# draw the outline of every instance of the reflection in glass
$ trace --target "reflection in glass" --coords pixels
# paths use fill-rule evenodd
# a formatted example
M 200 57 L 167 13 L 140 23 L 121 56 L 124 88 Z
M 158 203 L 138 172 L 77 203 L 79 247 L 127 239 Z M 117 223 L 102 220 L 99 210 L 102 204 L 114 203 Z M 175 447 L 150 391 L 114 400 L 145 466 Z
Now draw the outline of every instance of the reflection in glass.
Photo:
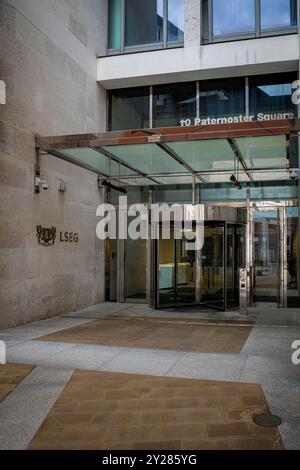
M 296 207 L 292 207 L 287 209 L 287 266 L 288 268 L 287 273 L 288 277 L 287 282 L 288 282 L 287 289 L 287 299 L 288 307 L 300 307 L 300 288 L 299 281 L 300 277 L 299 268 L 299 209 Z
M 255 0 L 213 0 L 213 35 L 216 36 L 232 35 L 242 33 L 250 33 L 255 31 Z
M 184 39 L 184 4 L 183 0 L 168 0 L 168 42 L 183 41 Z
M 120 49 L 121 45 L 121 13 L 122 9 L 121 4 L 121 0 L 109 0 L 109 30 L 108 49 Z
M 109 107 L 109 130 L 140 129 L 149 127 L 149 87 L 140 87 L 142 88 L 137 88 L 114 90 L 110 92 Z
M 126 0 L 125 7 L 125 45 L 126 47 L 159 43 L 163 42 L 163 0 Z
M 225 310 L 224 281 L 224 240 L 225 232 L 224 234 L 225 226 L 213 226 L 206 225 L 204 233 L 204 243 L 201 255 L 201 302 L 222 310 Z
M 254 296 L 254 301 L 259 302 L 278 302 L 278 285 L 279 263 L 279 214 L 277 209 L 268 211 L 255 211 L 253 216 L 254 222 L 253 254 L 254 260 L 255 277 Z
M 153 92 L 154 96 L 153 97 L 154 108 L 153 113 L 154 123 L 154 127 L 168 127 L 180 125 L 180 120 L 186 118 L 192 118 L 196 117 L 196 84 L 193 82 L 191 83 L 173 84 L 169 85 L 155 86 Z
M 282 74 L 258 76 L 249 78 L 250 94 L 250 114 L 253 115 L 260 113 L 268 114 L 273 113 L 295 113 L 295 106 L 292 101 L 292 82 L 297 79 L 297 73 L 284 73 Z
M 292 26 L 296 26 L 297 22 L 297 0 L 261 0 L 261 25 L 262 29 L 283 28 L 288 28 Z
M 169 240 L 159 239 L 158 258 L 158 281 L 159 301 L 158 301 L 161 306 L 170 305 L 174 304 L 176 300 L 175 275 L 175 248 L 174 231 L 172 228 L 171 232 L 171 236 Z
M 201 83 L 200 84 L 200 108 L 201 118 L 217 118 L 245 114 L 245 82 L 243 78 L 233 79 L 213 80 Z
M 146 288 L 147 280 L 146 282 L 147 262 L 147 251 L 146 240 L 135 240 L 127 239 L 125 242 L 125 300 L 146 300 Z

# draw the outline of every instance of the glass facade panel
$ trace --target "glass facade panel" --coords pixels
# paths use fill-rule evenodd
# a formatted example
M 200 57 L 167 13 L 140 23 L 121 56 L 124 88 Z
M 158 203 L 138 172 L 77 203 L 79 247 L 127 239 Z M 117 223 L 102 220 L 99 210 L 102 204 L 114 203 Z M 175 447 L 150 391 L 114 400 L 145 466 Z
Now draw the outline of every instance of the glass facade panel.
M 200 83 L 200 110 L 201 118 L 219 118 L 232 116 L 245 115 L 245 82 L 244 78 L 233 79 L 213 80 Z
M 254 32 L 255 30 L 255 0 L 213 0 L 213 35 L 218 36 L 235 35 Z
M 216 139 L 210 140 L 168 143 L 169 147 L 197 172 L 208 171 L 218 171 L 227 170 L 229 171 L 234 169 L 234 161 L 235 157 L 232 149 L 226 139 Z
M 266 114 L 274 114 L 273 118 L 277 118 L 275 113 L 289 113 L 296 114 L 296 108 L 292 101 L 292 92 L 293 94 L 292 85 L 293 81 L 297 79 L 297 73 L 283 73 L 285 74 L 268 75 L 253 77 L 249 77 L 250 97 L 250 114 L 256 117 L 259 113 Z
M 156 144 L 139 144 L 137 145 L 126 145 L 103 147 L 103 148 L 133 167 L 138 169 L 141 172 L 148 175 L 162 174 L 187 173 L 184 167 L 178 163 Z
M 109 28 L 108 49 L 121 49 L 121 23 L 122 9 L 121 0 L 109 0 Z
M 168 127 L 180 125 L 180 120 L 184 118 L 192 118 L 196 117 L 196 83 L 183 83 L 181 84 L 173 84 L 169 85 L 155 86 L 153 90 L 153 117 L 154 121 L 153 123 L 154 127 Z
M 136 88 L 116 90 L 111 91 L 109 97 L 109 130 L 141 129 L 149 127 L 149 87 L 142 87 L 140 88 Z
M 184 4 L 183 0 L 168 0 L 168 42 L 184 42 Z
M 288 28 L 292 26 L 296 26 L 297 22 L 297 0 L 261 0 L 261 26 L 262 30 L 282 28 Z
M 163 42 L 163 0 L 126 0 L 125 5 L 125 46 L 127 47 L 156 44 Z
M 236 143 L 239 148 L 248 168 L 250 169 L 261 169 L 286 168 L 288 167 L 287 152 L 287 141 L 285 135 L 281 135 L 277 136 L 250 137 L 242 138 L 235 138 Z

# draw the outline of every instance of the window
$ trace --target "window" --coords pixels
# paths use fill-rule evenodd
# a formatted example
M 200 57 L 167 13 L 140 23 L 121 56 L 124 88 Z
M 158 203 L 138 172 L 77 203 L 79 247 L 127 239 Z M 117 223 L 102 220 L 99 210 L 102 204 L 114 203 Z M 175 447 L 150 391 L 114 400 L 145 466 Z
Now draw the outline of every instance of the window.
M 154 44 L 163 42 L 163 0 L 126 0 L 125 7 L 125 47 L 127 47 Z
M 229 116 L 244 115 L 245 113 L 245 78 L 238 78 L 236 79 L 232 79 L 214 80 L 200 83 L 200 118 L 220 118 Z
M 171 45 L 182 44 L 184 40 L 184 0 L 109 0 L 109 25 L 108 50 L 112 52 L 123 52 L 148 48 L 165 48 Z
M 109 34 L 108 45 L 109 49 L 119 49 L 121 46 L 121 15 L 122 9 L 121 0 L 109 0 Z
M 173 0 L 168 0 L 168 42 L 184 41 L 184 5 L 183 1 Z
M 202 0 L 202 39 L 203 43 L 225 40 L 226 38 L 235 39 L 239 39 L 245 37 L 258 37 L 262 35 L 281 33 L 296 32 L 297 20 L 297 0 Z
M 213 5 L 213 36 L 223 36 L 231 34 L 231 35 L 245 33 L 250 33 L 255 31 L 255 0 L 214 0 Z
M 248 120 L 257 121 L 284 119 L 291 119 L 297 116 L 296 107 L 292 101 L 292 83 L 299 77 L 297 72 L 284 73 L 259 76 L 241 77 L 218 79 L 196 82 L 181 83 L 115 90 L 109 92 L 109 115 L 108 130 L 117 130 L 170 127 L 183 125 L 181 121 L 190 119 L 192 125 L 195 117 L 200 118 L 202 124 L 223 124 L 241 122 Z M 298 139 L 290 138 L 290 162 L 292 166 L 298 165 Z
M 110 92 L 109 105 L 109 130 L 117 130 L 136 129 L 149 128 L 149 87 L 143 87 L 139 88 L 116 90 Z
M 167 127 L 178 126 L 181 119 L 186 118 L 192 118 L 196 117 L 196 83 L 183 83 L 181 84 L 156 86 L 153 90 L 153 106 L 154 104 L 153 117 L 154 120 L 153 125 L 155 127 Z
M 261 0 L 261 26 L 262 30 L 274 29 L 283 28 L 288 28 L 292 26 L 296 26 L 297 22 L 297 0 Z
M 267 75 L 249 78 L 250 96 L 250 114 L 253 115 L 260 113 L 270 114 L 275 113 L 295 113 L 296 111 L 291 98 L 293 93 L 292 86 L 293 81 L 297 79 L 297 73 L 282 73 L 284 74 L 272 75 Z

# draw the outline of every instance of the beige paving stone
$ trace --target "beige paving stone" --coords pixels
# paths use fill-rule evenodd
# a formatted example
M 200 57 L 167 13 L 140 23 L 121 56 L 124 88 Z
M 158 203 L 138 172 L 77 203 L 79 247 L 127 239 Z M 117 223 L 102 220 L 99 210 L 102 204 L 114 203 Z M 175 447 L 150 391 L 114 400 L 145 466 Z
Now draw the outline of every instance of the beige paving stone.
M 275 429 L 258 428 L 253 422 L 253 416 L 262 412 L 268 412 L 269 408 L 260 385 L 173 378 L 99 372 L 76 371 L 33 439 L 29 447 L 33 450 L 129 450 L 133 449 L 154 450 L 177 450 L 284 449 L 279 432 Z M 190 397 L 181 397 L 183 390 L 190 393 Z M 161 392 L 172 392 L 173 397 L 167 397 Z M 234 397 L 221 398 L 226 394 Z M 246 404 L 248 397 L 254 398 Z M 208 395 L 213 395 L 214 399 L 209 399 Z
M 4 365 L 0 365 L 0 402 L 4 400 L 15 388 L 32 370 L 34 366 L 21 365 L 9 364 Z
M 174 321 L 167 321 L 163 319 L 145 318 L 140 319 L 118 317 L 93 321 L 86 324 L 40 338 L 40 340 L 70 343 L 105 345 L 138 348 L 172 350 L 192 352 L 219 353 L 240 353 L 252 330 L 253 326 L 249 322 L 231 323 L 225 325 L 220 322 L 212 325 L 204 321 Z

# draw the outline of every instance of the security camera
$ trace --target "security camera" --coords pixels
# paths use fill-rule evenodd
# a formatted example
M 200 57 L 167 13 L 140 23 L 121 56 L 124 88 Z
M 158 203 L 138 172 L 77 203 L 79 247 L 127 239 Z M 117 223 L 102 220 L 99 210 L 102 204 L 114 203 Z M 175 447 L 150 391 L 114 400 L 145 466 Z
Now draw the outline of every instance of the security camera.
M 35 181 L 35 185 L 36 193 L 39 193 L 40 191 L 40 189 L 42 189 L 46 191 L 48 190 L 49 186 L 46 180 L 41 179 L 40 177 L 36 177 Z
M 300 178 L 300 170 L 298 169 L 291 169 L 289 172 L 289 178 L 292 180 L 296 180 Z

